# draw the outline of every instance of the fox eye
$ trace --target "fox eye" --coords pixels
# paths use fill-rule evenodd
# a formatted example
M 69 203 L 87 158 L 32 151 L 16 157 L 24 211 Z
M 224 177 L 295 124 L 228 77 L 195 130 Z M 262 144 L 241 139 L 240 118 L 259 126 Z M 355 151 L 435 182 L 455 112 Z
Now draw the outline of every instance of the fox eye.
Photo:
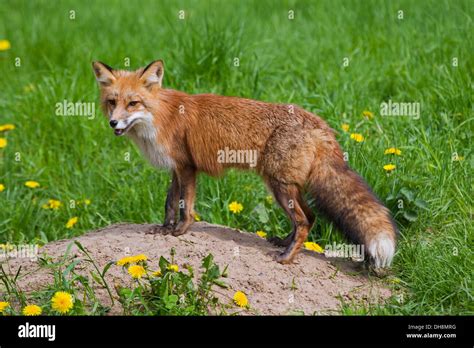
M 128 106 L 132 106 L 131 107 L 135 106 L 140 102 L 136 101 L 133 101 L 129 102 Z
M 114 99 L 111 99 L 107 100 L 107 102 L 110 106 L 114 107 L 116 105 L 116 101 Z

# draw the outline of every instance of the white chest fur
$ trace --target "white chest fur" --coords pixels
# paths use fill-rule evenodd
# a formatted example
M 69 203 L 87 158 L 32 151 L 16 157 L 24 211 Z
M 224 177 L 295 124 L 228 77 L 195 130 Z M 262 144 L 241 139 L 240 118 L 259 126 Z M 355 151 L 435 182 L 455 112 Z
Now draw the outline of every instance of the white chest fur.
M 133 127 L 128 133 L 130 137 L 138 146 L 143 154 L 150 162 L 154 166 L 162 168 L 171 169 L 175 167 L 174 161 L 170 157 L 165 148 L 159 143 L 159 130 L 150 122 L 140 122 Z

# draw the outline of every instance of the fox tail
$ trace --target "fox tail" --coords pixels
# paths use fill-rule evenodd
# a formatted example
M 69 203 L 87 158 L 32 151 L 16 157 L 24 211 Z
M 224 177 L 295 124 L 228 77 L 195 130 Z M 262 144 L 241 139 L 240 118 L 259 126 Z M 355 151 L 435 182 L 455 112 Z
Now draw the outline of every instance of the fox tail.
M 323 162 L 318 161 L 313 167 L 308 180 L 310 193 L 315 201 L 316 208 L 325 215 L 350 239 L 356 243 L 364 245 L 364 249 L 368 254 L 376 269 L 390 266 L 395 250 L 398 231 L 388 209 L 382 204 L 362 178 L 355 172 L 340 158 L 333 158 Z

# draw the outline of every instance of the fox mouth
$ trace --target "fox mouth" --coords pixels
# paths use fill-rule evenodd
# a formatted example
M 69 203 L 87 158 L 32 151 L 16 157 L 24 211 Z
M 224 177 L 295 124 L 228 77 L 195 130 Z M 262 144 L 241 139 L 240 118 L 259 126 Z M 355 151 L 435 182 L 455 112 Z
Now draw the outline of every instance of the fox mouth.
M 114 129 L 114 134 L 117 136 L 121 136 L 125 134 L 127 132 L 134 126 L 136 122 L 135 121 L 137 120 L 133 120 L 131 123 L 124 128 L 117 129 Z
M 114 133 L 116 136 L 120 136 L 123 135 L 128 128 L 127 126 L 126 128 L 122 129 L 116 129 L 115 128 Z

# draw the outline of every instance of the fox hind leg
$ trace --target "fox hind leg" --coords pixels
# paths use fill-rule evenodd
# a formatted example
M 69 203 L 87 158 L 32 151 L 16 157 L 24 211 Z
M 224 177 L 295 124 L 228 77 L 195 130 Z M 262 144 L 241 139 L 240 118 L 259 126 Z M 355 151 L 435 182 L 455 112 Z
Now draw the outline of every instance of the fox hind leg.
M 293 228 L 291 233 L 284 238 L 276 237 L 272 237 L 268 239 L 268 241 L 278 246 L 287 247 L 291 244 L 295 236 L 296 231 L 296 227 L 293 223 Z M 298 202 L 307 218 L 310 226 L 309 229 L 310 231 L 315 221 L 315 216 L 312 211 L 303 198 L 301 194 L 298 194 Z M 290 212 L 287 211 L 283 208 L 289 217 Z M 278 205 L 282 206 L 281 204 Z
M 275 180 L 270 180 L 268 183 L 275 196 L 278 203 L 280 205 L 292 222 L 293 230 L 285 239 L 274 239 L 275 244 L 285 246 L 287 247 L 285 251 L 276 258 L 277 261 L 284 264 L 291 263 L 296 255 L 299 251 L 309 232 L 314 222 L 314 216 L 310 209 L 304 201 L 301 195 L 299 188 L 295 185 L 290 185 L 279 182 Z
M 291 232 L 284 238 L 276 237 L 272 237 L 268 239 L 269 242 L 277 246 L 286 247 L 288 247 L 293 239 L 294 237 L 295 232 L 295 228 L 293 228 L 292 232 Z

